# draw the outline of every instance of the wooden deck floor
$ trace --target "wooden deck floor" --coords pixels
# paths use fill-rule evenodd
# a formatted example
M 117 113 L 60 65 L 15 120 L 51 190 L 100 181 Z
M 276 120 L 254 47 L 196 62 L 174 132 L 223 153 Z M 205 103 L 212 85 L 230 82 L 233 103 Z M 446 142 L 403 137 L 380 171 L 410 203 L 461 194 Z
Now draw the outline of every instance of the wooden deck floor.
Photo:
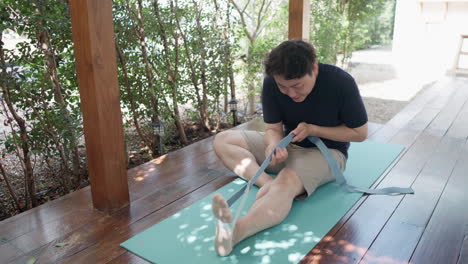
M 382 187 L 393 185 L 412 186 L 417 194 L 406 196 L 375 196 L 363 197 L 335 226 L 319 244 L 303 259 L 301 263 L 427 263 L 460 264 L 468 262 L 468 79 L 459 78 L 440 82 L 421 94 L 401 112 L 385 125 L 371 124 L 370 139 L 406 146 L 405 152 L 374 185 Z M 209 138 L 128 171 L 131 205 L 110 215 L 93 210 L 89 187 L 0 222 L 0 263 L 25 263 L 32 257 L 36 258 L 38 263 L 148 263 L 119 246 L 120 243 L 206 196 L 232 180 L 206 171 L 207 167 L 225 170 L 210 147 L 213 138 Z M 253 122 L 236 129 L 262 129 L 262 123 Z M 60 242 L 68 243 L 63 247 L 55 247 Z

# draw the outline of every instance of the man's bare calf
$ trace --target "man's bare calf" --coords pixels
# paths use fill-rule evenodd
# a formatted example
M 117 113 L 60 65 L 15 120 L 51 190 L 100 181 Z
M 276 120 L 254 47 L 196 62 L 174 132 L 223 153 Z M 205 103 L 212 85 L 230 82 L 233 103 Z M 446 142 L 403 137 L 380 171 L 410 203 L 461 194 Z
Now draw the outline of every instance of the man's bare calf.
M 215 244 L 215 249 L 220 256 L 226 256 L 230 254 L 234 246 L 241 241 L 265 229 L 276 225 L 282 222 L 288 214 L 291 208 L 294 198 L 305 191 L 304 190 L 301 180 L 294 170 L 285 167 L 278 175 L 275 179 L 262 187 L 257 194 L 256 200 L 246 215 L 238 220 L 233 228 L 230 224 L 233 218 L 225 198 L 218 194 L 214 194 L 212 202 L 212 208 L 214 216 L 218 219 L 216 227 Z

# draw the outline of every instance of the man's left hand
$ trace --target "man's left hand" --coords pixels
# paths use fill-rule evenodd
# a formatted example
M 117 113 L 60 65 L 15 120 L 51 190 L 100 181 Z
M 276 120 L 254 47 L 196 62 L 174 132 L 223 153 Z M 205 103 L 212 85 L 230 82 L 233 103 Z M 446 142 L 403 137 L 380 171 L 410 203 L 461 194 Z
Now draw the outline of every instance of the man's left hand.
M 300 142 L 304 140 L 306 138 L 310 136 L 314 136 L 315 126 L 315 125 L 303 122 L 299 124 L 296 129 L 295 129 L 290 133 L 292 133 L 296 136 L 292 139 L 292 142 Z

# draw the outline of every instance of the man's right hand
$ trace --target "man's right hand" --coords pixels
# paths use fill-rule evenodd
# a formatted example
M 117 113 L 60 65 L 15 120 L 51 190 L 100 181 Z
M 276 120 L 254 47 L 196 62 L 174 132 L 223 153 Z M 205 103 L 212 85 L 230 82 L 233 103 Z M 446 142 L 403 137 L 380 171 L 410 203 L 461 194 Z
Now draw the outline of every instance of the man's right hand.
M 268 157 L 268 156 L 272 151 L 276 149 L 276 150 L 272 157 L 270 164 L 272 166 L 279 164 L 285 161 L 288 157 L 288 153 L 286 149 L 287 148 L 276 148 L 276 147 L 278 145 L 276 144 L 272 144 L 268 145 L 265 151 L 265 156 Z

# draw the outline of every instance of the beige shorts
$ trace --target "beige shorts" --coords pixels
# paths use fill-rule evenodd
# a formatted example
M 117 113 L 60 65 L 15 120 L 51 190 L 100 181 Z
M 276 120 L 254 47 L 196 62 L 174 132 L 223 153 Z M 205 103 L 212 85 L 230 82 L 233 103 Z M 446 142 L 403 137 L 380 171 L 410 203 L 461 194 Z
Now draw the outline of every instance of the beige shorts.
M 301 179 L 306 193 L 297 197 L 300 200 L 308 198 L 319 186 L 334 180 L 335 179 L 327 162 L 318 148 L 304 148 L 290 143 L 286 148 L 288 152 L 288 157 L 286 161 L 280 164 L 273 166 L 268 166 L 265 171 L 268 173 L 275 174 L 279 173 L 284 167 L 294 169 Z M 249 131 L 241 130 L 241 133 L 246 141 L 250 150 L 255 157 L 257 162 L 260 164 L 265 160 L 265 146 L 263 142 L 264 133 L 255 131 Z M 337 162 L 340 169 L 344 171 L 346 167 L 346 163 L 347 159 L 343 153 L 335 149 L 329 149 L 333 157 Z

